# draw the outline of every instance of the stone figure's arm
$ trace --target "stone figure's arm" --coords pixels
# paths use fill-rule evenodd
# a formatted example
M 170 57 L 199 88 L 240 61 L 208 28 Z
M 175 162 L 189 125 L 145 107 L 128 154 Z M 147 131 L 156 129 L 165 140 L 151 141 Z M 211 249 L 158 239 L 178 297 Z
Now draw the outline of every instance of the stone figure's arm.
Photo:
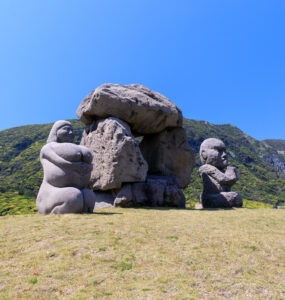
M 63 168 L 68 169 L 77 173 L 82 176 L 87 174 L 90 173 L 93 167 L 92 165 L 83 161 L 75 162 L 73 162 L 66 160 L 57 154 L 53 148 L 51 143 L 46 145 L 42 148 L 40 155 L 40 158 L 46 159 L 56 165 Z
M 235 167 L 231 166 L 228 166 L 226 171 L 225 174 L 228 179 L 228 182 L 227 183 L 232 185 L 233 184 L 239 179 L 238 176 L 237 172 Z
M 56 165 L 60 167 L 63 167 L 68 169 L 72 169 L 73 162 L 68 161 L 63 158 L 56 153 L 51 144 L 46 144 L 41 150 L 40 155 L 40 159 L 46 159 Z
M 80 145 L 82 156 L 82 160 L 85 162 L 89 164 L 91 164 L 92 160 L 92 154 L 91 152 L 87 147 L 83 146 Z
M 235 183 L 238 180 L 237 175 L 234 167 L 228 167 L 225 173 L 224 173 L 217 168 L 211 165 L 203 165 L 200 169 L 200 174 L 205 173 L 213 178 L 218 182 L 221 184 L 231 185 Z

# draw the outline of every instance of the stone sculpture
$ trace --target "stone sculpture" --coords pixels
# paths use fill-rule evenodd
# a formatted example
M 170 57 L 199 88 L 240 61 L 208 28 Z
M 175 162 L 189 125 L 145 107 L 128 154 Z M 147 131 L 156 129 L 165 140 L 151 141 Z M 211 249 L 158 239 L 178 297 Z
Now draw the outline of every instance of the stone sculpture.
M 50 132 L 46 145 L 41 149 L 40 156 L 40 160 L 43 167 L 44 177 L 37 197 L 36 204 L 39 212 L 43 214 L 56 213 L 54 214 L 75 213 L 80 213 L 82 212 L 89 213 L 93 212 L 95 201 L 95 196 L 93 192 L 86 188 L 89 182 L 92 166 L 92 155 L 89 149 L 83 146 L 72 144 L 74 137 L 71 123 L 67 121 L 56 121 Z
M 235 192 L 231 192 L 231 186 L 233 186 L 238 179 L 238 175 L 235 167 L 228 166 L 228 162 L 225 145 L 221 140 L 214 138 L 209 138 L 204 140 L 200 147 L 200 158 L 203 165 L 200 167 L 199 172 L 203 182 L 203 191 L 201 195 L 201 201 L 204 208 L 219 208 L 242 207 L 242 199 L 241 195 Z
M 96 208 L 112 206 L 141 206 L 139 205 L 185 207 L 185 198 L 180 188 L 186 187 L 189 183 L 194 163 L 194 156 L 187 140 L 185 131 L 182 127 L 183 116 L 180 109 L 172 102 L 164 96 L 141 85 L 135 84 L 130 85 L 110 84 L 103 84 L 84 99 L 77 110 L 77 114 L 80 120 L 86 125 L 80 145 L 88 146 L 93 155 L 93 163 L 94 167 L 89 184 L 96 195 Z M 143 137 L 140 145 L 136 137 Z

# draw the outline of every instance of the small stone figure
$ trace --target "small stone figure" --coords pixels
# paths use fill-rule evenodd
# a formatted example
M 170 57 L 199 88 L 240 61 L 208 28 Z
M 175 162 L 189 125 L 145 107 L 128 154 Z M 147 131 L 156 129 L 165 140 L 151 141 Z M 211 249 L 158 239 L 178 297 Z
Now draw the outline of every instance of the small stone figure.
M 44 177 L 37 197 L 36 204 L 40 213 L 45 214 L 53 213 L 57 214 L 72 213 L 92 213 L 95 205 L 95 196 L 93 192 L 86 188 L 89 181 L 92 169 L 92 155 L 88 148 L 76 144 L 72 144 L 74 137 L 72 126 L 70 122 L 66 121 L 56 121 L 51 130 L 46 144 L 41 150 L 40 155 L 40 159 L 44 172 Z
M 201 196 L 201 201 L 204 208 L 219 208 L 242 207 L 242 199 L 241 195 L 235 192 L 231 192 L 231 187 L 238 179 L 236 168 L 232 166 L 228 166 L 228 162 L 225 145 L 221 140 L 214 138 L 209 138 L 204 140 L 200 147 L 200 158 L 203 165 L 200 167 L 199 172 L 202 178 L 204 187 Z

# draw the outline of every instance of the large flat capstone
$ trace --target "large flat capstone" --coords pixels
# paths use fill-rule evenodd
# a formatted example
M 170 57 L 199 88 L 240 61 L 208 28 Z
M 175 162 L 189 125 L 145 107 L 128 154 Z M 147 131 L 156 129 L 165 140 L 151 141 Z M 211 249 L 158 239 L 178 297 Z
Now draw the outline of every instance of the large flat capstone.
M 76 113 L 80 120 L 86 125 L 90 124 L 95 120 L 93 119 L 105 118 L 112 116 L 127 122 L 130 126 L 133 133 L 142 135 L 147 134 L 158 133 L 169 127 L 182 127 L 182 113 L 178 107 L 166 97 L 143 86 L 138 84 L 125 85 L 115 84 L 103 84 L 86 97 L 81 103 Z

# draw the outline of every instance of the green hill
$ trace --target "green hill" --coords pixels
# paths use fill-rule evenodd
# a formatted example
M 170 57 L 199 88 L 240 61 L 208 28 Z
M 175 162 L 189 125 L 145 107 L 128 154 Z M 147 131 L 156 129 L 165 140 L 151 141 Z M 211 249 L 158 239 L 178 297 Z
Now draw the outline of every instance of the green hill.
M 188 200 L 188 206 L 192 208 L 195 203 L 199 202 L 199 195 L 202 188 L 202 184 L 197 171 L 200 165 L 198 153 L 201 142 L 206 138 L 211 137 L 216 137 L 222 139 L 225 143 L 228 149 L 230 163 L 238 167 L 241 177 L 238 183 L 234 186 L 234 190 L 239 191 L 246 200 L 260 202 L 258 203 L 244 201 L 248 205 L 261 206 L 265 203 L 271 206 L 282 203 L 285 199 L 285 180 L 282 171 L 282 167 L 285 167 L 282 152 L 283 151 L 280 145 L 284 145 L 285 141 L 271 142 L 273 140 L 258 141 L 248 136 L 235 126 L 229 125 L 214 125 L 204 121 L 199 121 L 184 119 L 184 128 L 186 129 L 189 142 L 196 155 L 196 162 L 190 185 L 185 190 L 185 194 Z M 0 214 L 7 214 L 24 213 L 28 211 L 36 211 L 35 206 L 35 200 L 42 178 L 42 171 L 39 159 L 39 153 L 41 148 L 45 143 L 52 124 L 43 124 L 41 125 L 29 125 L 0 131 Z M 77 120 L 71 120 L 76 137 L 75 142 L 79 143 L 83 129 L 83 125 Z

